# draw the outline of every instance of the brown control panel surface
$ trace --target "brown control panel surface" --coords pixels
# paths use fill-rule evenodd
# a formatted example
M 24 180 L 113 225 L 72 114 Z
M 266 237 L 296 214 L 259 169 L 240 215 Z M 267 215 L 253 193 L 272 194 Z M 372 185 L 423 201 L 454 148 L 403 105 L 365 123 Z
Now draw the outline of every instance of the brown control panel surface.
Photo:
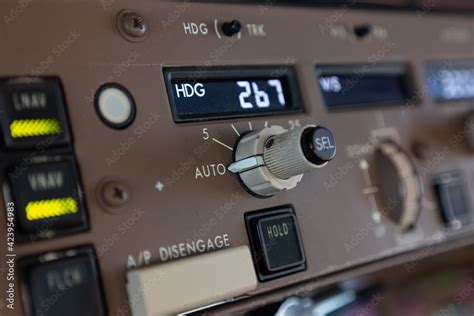
M 21 2 L 7 0 L 0 3 L 4 21 L 0 25 L 0 118 L 2 124 L 0 158 L 2 188 L 0 220 L 1 315 L 49 315 L 77 304 L 76 293 L 87 292 L 80 314 L 101 315 L 153 314 L 152 305 L 126 280 L 133 275 L 136 281 L 174 269 L 179 261 L 183 271 L 194 268 L 199 256 L 204 263 L 233 261 L 225 253 L 251 259 L 244 266 L 233 263 L 215 272 L 234 271 L 249 278 L 224 291 L 228 296 L 198 297 L 195 306 L 184 301 L 166 311 L 181 312 L 230 299 L 258 299 L 258 295 L 422 248 L 473 238 L 474 174 L 472 116 L 474 91 L 474 27 L 471 16 L 425 12 L 372 11 L 265 4 L 239 4 L 151 1 L 62 1 Z M 175 279 L 178 287 L 194 280 Z M 14 301 L 8 301 L 10 288 Z

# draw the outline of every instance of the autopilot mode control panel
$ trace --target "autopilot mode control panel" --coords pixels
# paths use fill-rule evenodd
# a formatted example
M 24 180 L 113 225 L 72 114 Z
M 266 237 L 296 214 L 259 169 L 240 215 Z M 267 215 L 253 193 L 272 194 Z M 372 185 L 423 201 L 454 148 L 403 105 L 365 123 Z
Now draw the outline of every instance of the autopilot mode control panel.
M 472 15 L 422 11 L 350 9 L 347 5 L 327 7 L 273 3 L 123 0 L 21 2 L 10 0 L 0 2 L 3 19 L 0 30 L 0 123 L 0 241 L 1 315 L 162 315 L 187 313 L 238 314 L 264 303 L 259 298 L 279 290 L 341 276 L 361 266 L 407 259 L 408 254 L 427 247 L 452 247 L 459 242 L 474 242 L 474 216 L 474 27 Z M 249 302 L 244 309 L 236 307 L 239 302 Z

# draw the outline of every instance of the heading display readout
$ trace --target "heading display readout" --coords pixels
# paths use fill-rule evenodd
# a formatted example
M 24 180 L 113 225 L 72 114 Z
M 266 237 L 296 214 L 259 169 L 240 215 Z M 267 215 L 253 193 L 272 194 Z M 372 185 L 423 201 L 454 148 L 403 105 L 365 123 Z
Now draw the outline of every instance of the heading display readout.
M 281 114 L 303 110 L 299 98 L 293 70 L 288 67 L 262 68 L 209 68 L 169 68 L 164 71 L 170 102 L 175 122 L 218 119 Z

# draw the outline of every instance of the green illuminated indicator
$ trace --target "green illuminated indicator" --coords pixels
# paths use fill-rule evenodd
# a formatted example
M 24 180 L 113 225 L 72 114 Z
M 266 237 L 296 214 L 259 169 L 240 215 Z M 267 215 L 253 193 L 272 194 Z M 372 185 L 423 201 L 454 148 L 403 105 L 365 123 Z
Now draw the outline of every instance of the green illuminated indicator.
M 23 120 L 14 120 L 10 125 L 10 132 L 12 138 L 20 138 L 53 135 L 61 133 L 61 125 L 58 119 L 25 119 Z
M 26 207 L 26 216 L 27 220 L 32 221 L 54 217 L 65 216 L 63 215 L 73 214 L 78 212 L 78 206 L 77 201 L 70 197 L 66 198 L 62 198 L 44 200 L 29 202 Z

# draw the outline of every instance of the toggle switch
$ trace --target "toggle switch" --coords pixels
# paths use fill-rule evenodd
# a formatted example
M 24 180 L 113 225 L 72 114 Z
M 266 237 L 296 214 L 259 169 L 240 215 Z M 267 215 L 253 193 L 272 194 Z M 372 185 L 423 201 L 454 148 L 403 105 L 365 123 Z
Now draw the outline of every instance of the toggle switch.
M 239 33 L 241 30 L 241 26 L 242 28 L 241 22 L 237 20 L 231 20 L 233 21 L 225 22 L 222 25 L 222 30 L 225 35 L 230 37 L 234 35 Z

